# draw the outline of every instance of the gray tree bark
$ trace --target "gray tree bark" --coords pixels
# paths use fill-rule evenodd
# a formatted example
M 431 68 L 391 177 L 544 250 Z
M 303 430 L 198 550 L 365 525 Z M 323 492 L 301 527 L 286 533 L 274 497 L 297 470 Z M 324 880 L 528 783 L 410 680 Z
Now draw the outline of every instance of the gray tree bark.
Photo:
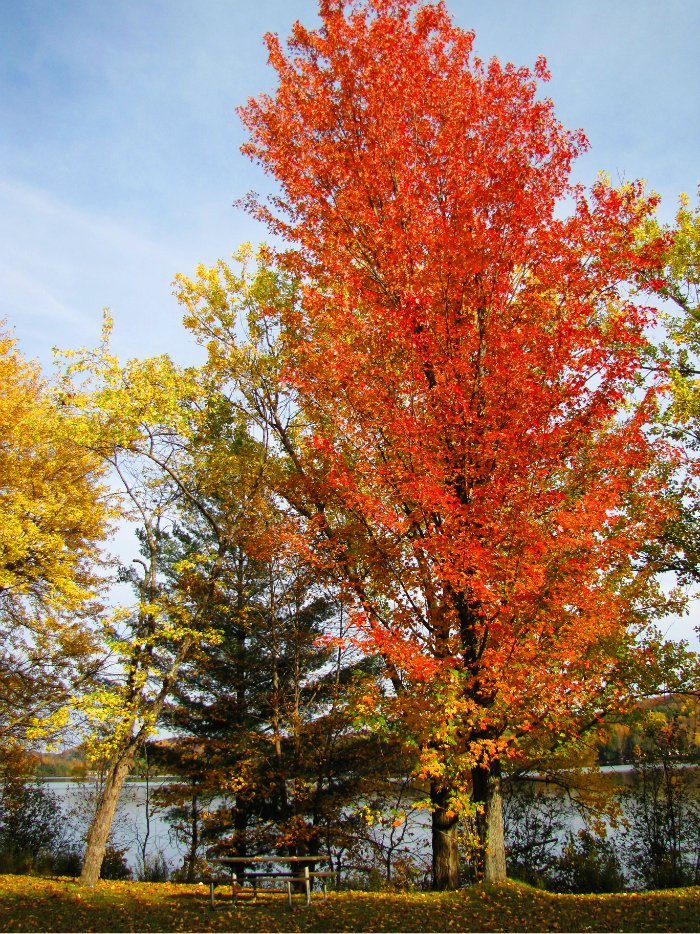
M 103 790 L 87 837 L 86 851 L 78 885 L 92 887 L 99 878 L 107 841 L 123 784 L 133 763 L 137 749 L 135 744 L 131 743 L 124 753 L 112 762 L 108 770 Z
M 479 767 L 472 769 L 472 775 L 474 792 L 473 796 L 474 802 L 481 805 L 483 809 L 477 816 L 476 821 L 479 840 L 479 850 L 478 871 L 484 882 L 497 883 L 506 881 L 506 868 L 502 806 L 500 762 L 495 761 L 487 768 Z

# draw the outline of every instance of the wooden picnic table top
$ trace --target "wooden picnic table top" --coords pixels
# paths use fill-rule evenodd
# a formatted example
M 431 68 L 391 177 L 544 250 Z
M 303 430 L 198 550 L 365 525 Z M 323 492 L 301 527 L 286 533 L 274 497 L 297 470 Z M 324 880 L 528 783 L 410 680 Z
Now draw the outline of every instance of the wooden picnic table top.
M 318 856 L 291 856 L 281 857 L 259 856 L 210 858 L 209 862 L 215 863 L 228 864 L 258 862 L 268 863 L 269 862 L 311 862 L 328 861 L 332 858 L 327 855 L 320 855 Z

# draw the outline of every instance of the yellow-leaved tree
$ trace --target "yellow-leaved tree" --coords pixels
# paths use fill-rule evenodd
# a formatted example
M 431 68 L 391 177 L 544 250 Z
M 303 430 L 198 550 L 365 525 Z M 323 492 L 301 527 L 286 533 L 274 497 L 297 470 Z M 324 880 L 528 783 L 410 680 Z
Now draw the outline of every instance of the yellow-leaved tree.
M 88 837 L 80 884 L 90 886 L 97 881 L 121 787 L 146 739 L 155 732 L 164 705 L 175 684 L 182 663 L 202 640 L 216 640 L 219 634 L 209 626 L 213 608 L 222 598 L 218 584 L 229 554 L 265 510 L 265 444 L 252 438 L 243 419 L 235 416 L 204 372 L 194 368 L 179 368 L 166 356 L 121 364 L 109 351 L 110 318 L 106 318 L 102 345 L 95 351 L 66 352 L 65 394 L 86 425 L 85 445 L 99 459 L 121 490 L 124 515 L 136 524 L 139 543 L 137 569 L 122 569 L 122 579 L 131 582 L 136 593 L 136 605 L 116 611 L 106 636 L 120 664 L 112 679 L 85 701 L 84 708 L 96 725 L 93 753 L 106 757 L 109 766 Z M 164 572 L 163 553 L 184 513 L 202 529 L 196 547 Z
M 685 470 L 666 484 L 666 495 L 677 503 L 675 512 L 663 528 L 660 544 L 650 545 L 650 555 L 662 570 L 675 574 L 682 585 L 700 584 L 700 431 L 700 204 L 693 209 L 687 194 L 681 194 L 673 224 L 661 224 L 654 218 L 648 219 L 638 231 L 641 248 L 663 235 L 664 248 L 661 267 L 650 284 L 665 303 L 660 318 L 665 327 L 652 366 L 667 373 L 666 385 L 657 426 L 658 433 L 670 438 L 685 450 Z
M 3 329 L 0 333 L 0 756 L 5 763 L 18 760 L 17 752 L 38 739 L 45 740 L 65 723 L 67 704 L 89 686 L 102 665 L 104 653 L 95 635 L 94 619 L 100 614 L 102 543 L 109 534 L 115 511 L 105 479 L 105 464 L 84 446 L 85 422 L 42 377 L 38 364 L 24 360 L 11 334 Z

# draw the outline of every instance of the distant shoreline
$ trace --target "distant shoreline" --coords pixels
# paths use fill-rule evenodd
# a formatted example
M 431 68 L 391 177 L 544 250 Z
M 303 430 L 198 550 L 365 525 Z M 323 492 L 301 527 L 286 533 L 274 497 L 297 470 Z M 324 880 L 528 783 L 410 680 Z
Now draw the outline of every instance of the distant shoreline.
M 99 776 L 93 773 L 89 773 L 82 776 L 71 775 L 59 776 L 61 775 L 37 776 L 34 780 L 35 783 L 43 783 L 62 782 L 77 783 L 85 781 L 92 781 L 96 782 L 100 780 Z M 168 775 L 160 776 L 149 777 L 148 784 L 156 784 L 168 781 L 178 781 L 178 776 Z M 125 784 L 146 784 L 146 780 L 139 777 L 126 777 Z

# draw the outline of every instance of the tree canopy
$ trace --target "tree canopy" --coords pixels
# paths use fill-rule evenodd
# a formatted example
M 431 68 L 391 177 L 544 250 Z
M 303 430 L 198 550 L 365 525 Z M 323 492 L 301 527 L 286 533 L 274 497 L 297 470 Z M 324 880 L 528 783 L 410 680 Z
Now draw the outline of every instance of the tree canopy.
M 295 25 L 286 50 L 276 36 L 266 36 L 278 87 L 238 110 L 250 136 L 242 151 L 273 177 L 280 194 L 264 203 L 251 194 L 244 206 L 267 225 L 281 247 L 243 248 L 227 263 L 175 278 L 185 323 L 208 353 L 202 367 L 181 368 L 165 356 L 122 363 L 109 352 L 109 317 L 100 349 L 66 352 L 63 382 L 51 392 L 5 337 L 0 344 L 0 494 L 6 503 L 0 527 L 1 716 L 33 693 L 52 712 L 93 669 L 94 637 L 82 621 L 97 613 L 99 546 L 114 513 L 104 479 L 121 484 L 120 514 L 138 524 L 139 556 L 118 577 L 135 588 L 134 607 L 117 610 L 100 632 L 120 665 L 82 704 L 99 729 L 109 768 L 86 846 L 82 884 L 96 881 L 121 785 L 166 708 L 182 735 L 164 758 L 190 781 L 169 791 L 190 831 L 188 877 L 193 876 L 201 841 L 203 796 L 229 795 L 207 826 L 212 838 L 245 854 L 254 846 L 316 853 L 332 822 L 351 824 L 345 805 L 354 791 L 388 801 L 388 767 L 422 788 L 432 823 L 433 887 L 447 890 L 459 885 L 459 821 L 474 829 L 477 875 L 493 882 L 506 878 L 500 786 L 503 774 L 574 772 L 591 761 L 590 736 L 643 695 L 697 686 L 697 659 L 685 644 L 666 643 L 652 623 L 684 602 L 658 575 L 671 569 L 682 585 L 700 578 L 697 568 L 698 325 L 698 215 L 683 200 L 674 226 L 655 221 L 658 198 L 637 181 L 615 187 L 602 175 L 588 190 L 570 181 L 572 163 L 588 146 L 583 132 L 563 128 L 540 86 L 550 78 L 543 58 L 531 70 L 475 57 L 472 34 L 453 25 L 444 5 L 407 0 L 321 0 L 319 29 Z M 359 780 L 382 771 L 357 764 L 378 749 L 396 752 L 374 787 Z M 603 787 L 591 779 L 588 798 L 601 821 Z M 658 296 L 675 302 L 680 319 L 646 305 Z M 651 344 L 660 324 L 670 344 Z
M 600 178 L 588 194 L 568 181 L 572 161 L 588 145 L 582 132 L 569 132 L 556 120 L 551 102 L 538 98 L 538 81 L 549 77 L 543 59 L 532 72 L 493 60 L 486 65 L 472 55 L 472 35 L 454 27 L 444 7 L 399 0 L 371 0 L 359 4 L 323 3 L 318 31 L 295 25 L 287 56 L 275 35 L 266 38 L 279 86 L 239 111 L 251 137 L 242 150 L 274 177 L 282 193 L 269 207 L 250 199 L 248 208 L 290 246 L 279 262 L 296 277 L 298 292 L 276 318 L 282 337 L 281 377 L 298 407 L 302 445 L 278 431 L 278 441 L 296 470 L 288 495 L 315 550 L 326 553 L 354 600 L 354 618 L 368 648 L 383 655 L 396 695 L 388 706 L 372 700 L 422 751 L 424 775 L 431 780 L 437 888 L 457 885 L 456 831 L 461 787 L 469 780 L 485 814 L 482 831 L 488 878 L 502 878 L 505 870 L 498 838 L 498 768 L 533 730 L 574 737 L 593 714 L 621 701 L 620 659 L 634 653 L 653 574 L 633 561 L 665 516 L 656 462 L 660 452 L 646 430 L 655 408 L 654 390 L 630 406 L 653 315 L 628 297 L 659 269 L 663 240 L 650 238 L 641 249 L 635 233 L 657 203 L 637 182 L 616 188 Z M 490 844 L 486 828 L 492 799 L 494 809 Z
M 71 696 L 97 673 L 102 652 L 89 623 L 101 611 L 100 592 L 103 588 L 102 546 L 112 529 L 117 512 L 106 484 L 104 465 L 82 445 L 85 426 L 65 405 L 65 400 L 41 377 L 38 364 L 24 360 L 9 332 L 2 331 L 0 341 L 0 742 L 27 741 L 28 730 L 51 729 Z

